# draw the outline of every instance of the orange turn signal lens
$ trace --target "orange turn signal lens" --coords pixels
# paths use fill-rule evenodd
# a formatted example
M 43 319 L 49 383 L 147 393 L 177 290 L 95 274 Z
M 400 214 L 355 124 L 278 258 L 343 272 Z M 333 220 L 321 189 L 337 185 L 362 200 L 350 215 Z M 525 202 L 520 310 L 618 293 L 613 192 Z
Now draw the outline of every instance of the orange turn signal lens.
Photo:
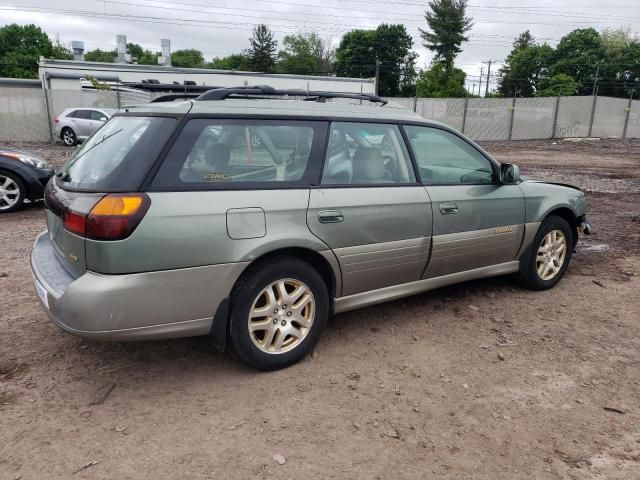
M 97 240 L 121 240 L 130 236 L 144 217 L 151 203 L 150 198 L 144 193 L 128 193 L 126 194 L 108 194 L 98 201 L 87 216 L 85 234 L 86 238 Z
M 128 216 L 137 213 L 143 203 L 143 197 L 138 195 L 109 195 L 104 197 L 95 205 L 91 211 L 91 215 L 96 216 Z

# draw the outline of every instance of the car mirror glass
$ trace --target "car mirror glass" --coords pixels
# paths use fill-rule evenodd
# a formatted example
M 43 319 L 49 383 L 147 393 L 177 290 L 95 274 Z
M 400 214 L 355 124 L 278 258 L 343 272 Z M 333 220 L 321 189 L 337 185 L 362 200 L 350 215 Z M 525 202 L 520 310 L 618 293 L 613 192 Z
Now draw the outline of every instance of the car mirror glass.
M 517 165 L 511 164 L 502 164 L 501 169 L 501 182 L 504 184 L 515 184 L 519 181 L 520 177 L 519 168 Z

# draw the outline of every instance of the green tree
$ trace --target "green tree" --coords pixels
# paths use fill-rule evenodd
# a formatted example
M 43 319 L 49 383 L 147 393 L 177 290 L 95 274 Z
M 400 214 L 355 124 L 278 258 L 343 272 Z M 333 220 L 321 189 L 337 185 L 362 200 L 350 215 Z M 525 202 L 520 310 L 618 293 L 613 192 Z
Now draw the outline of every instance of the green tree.
M 313 75 L 314 74 L 327 74 L 333 71 L 333 64 L 335 60 L 335 50 L 331 45 L 330 41 L 325 40 L 315 33 L 309 34 L 298 34 L 285 36 L 282 42 L 284 48 L 278 54 L 278 60 L 277 71 L 284 73 L 292 73 Z
M 57 35 L 52 45 L 52 49 L 51 58 L 58 59 L 69 60 L 73 60 L 73 54 L 71 50 L 64 45 L 61 41 Z
M 205 60 L 202 53 L 198 50 L 194 49 L 185 49 L 181 50 L 177 50 L 171 53 L 171 60 L 172 66 L 179 67 L 190 68 L 194 68 L 203 67 L 205 63 Z
M 85 53 L 84 57 L 86 61 L 96 62 L 100 62 L 113 63 L 115 58 L 118 56 L 116 50 L 106 51 L 99 49 L 95 49 Z
M 375 31 L 375 43 L 374 47 L 377 57 L 380 62 L 379 89 L 379 95 L 394 97 L 400 95 L 402 85 L 412 84 L 415 80 L 417 74 L 415 66 L 417 55 L 412 50 L 413 40 L 404 25 L 397 24 L 393 25 L 387 24 L 380 24 Z
M 556 95 L 567 96 L 574 95 L 577 93 L 579 86 L 573 77 L 565 74 L 557 74 L 545 79 L 541 83 L 540 89 L 537 93 L 537 96 L 558 96 Z
M 573 77 L 579 85 L 577 94 L 584 95 L 591 94 L 597 71 L 599 70 L 598 65 L 605 63 L 606 53 L 599 33 L 593 28 L 577 29 L 562 37 L 555 50 L 555 60 L 550 67 L 550 75 L 565 74 Z M 599 77 L 604 77 L 606 73 L 604 69 Z
M 380 61 L 378 93 L 383 96 L 397 96 L 401 94 L 412 94 L 416 73 L 415 65 L 416 55 L 412 50 L 413 40 L 403 25 L 380 24 L 375 30 L 355 30 L 345 33 L 336 51 L 336 72 L 338 76 L 346 76 L 364 78 L 371 78 L 375 76 L 376 60 Z
M 553 48 L 546 44 L 540 45 L 533 45 L 525 47 L 516 53 L 509 60 L 508 69 L 509 77 L 500 76 L 499 85 L 499 93 L 510 96 L 516 95 L 523 97 L 535 96 L 537 91 L 541 88 L 542 83 L 549 75 L 549 70 L 553 60 L 554 54 Z
M 336 51 L 336 72 L 337 76 L 364 78 L 371 78 L 375 76 L 375 65 L 376 61 L 375 42 L 375 30 L 353 30 L 344 34 Z
M 598 76 L 601 81 L 598 87 L 598 94 L 605 95 L 628 97 L 632 90 L 637 90 L 640 96 L 640 90 L 637 86 L 640 82 L 640 40 L 637 35 L 632 35 L 629 29 L 621 28 L 617 29 L 605 29 L 601 34 L 601 42 L 607 59 L 600 64 Z
M 143 65 L 157 65 L 157 58 L 158 54 L 153 52 L 149 50 L 143 49 L 143 47 L 138 44 L 134 43 L 127 43 L 127 51 L 132 57 L 136 63 Z
M 267 25 L 261 24 L 254 27 L 252 37 L 249 39 L 250 47 L 247 52 L 251 69 L 255 71 L 268 73 L 273 72 L 275 64 L 275 55 L 277 47 L 277 42 L 274 38 L 274 35 Z
M 515 39 L 512 50 L 506 58 L 504 65 L 498 70 L 498 85 L 497 92 L 502 96 L 512 96 L 518 93 L 522 96 L 523 89 L 523 85 L 520 84 L 521 80 L 514 76 L 512 65 L 514 58 L 521 52 L 527 48 L 535 45 L 535 40 L 528 29 Z
M 453 71 L 455 58 L 461 51 L 461 44 L 469 40 L 466 34 L 473 25 L 472 19 L 466 16 L 467 0 L 430 0 L 428 4 L 430 10 L 425 12 L 425 17 L 429 30 L 419 29 L 421 37 L 424 41 L 423 45 L 428 49 L 435 52 L 435 60 L 443 63 L 447 75 Z
M 419 73 L 416 83 L 416 95 L 419 97 L 433 97 L 437 98 L 462 97 L 468 95 L 465 86 L 466 73 L 460 69 L 456 68 L 447 73 L 445 61 L 434 60 L 428 69 Z
M 225 70 L 249 70 L 249 58 L 244 54 L 232 54 L 225 57 L 217 57 L 212 60 L 207 66 L 209 68 Z
M 0 77 L 29 78 L 37 78 L 39 57 L 68 59 L 70 52 L 58 41 L 54 44 L 46 33 L 40 28 L 32 24 L 23 26 L 11 24 L 0 28 Z

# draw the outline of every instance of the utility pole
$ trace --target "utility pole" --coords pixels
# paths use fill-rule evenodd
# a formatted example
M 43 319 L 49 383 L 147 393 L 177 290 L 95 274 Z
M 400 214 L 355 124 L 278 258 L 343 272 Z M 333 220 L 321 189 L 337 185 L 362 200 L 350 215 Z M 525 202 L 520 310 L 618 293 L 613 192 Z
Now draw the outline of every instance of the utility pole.
M 488 62 L 487 76 L 487 80 L 485 88 L 485 97 L 487 97 L 489 88 L 490 76 L 491 69 L 491 65 L 492 61 L 490 59 Z
M 598 84 L 599 62 L 596 67 L 596 70 L 595 74 L 593 87 L 592 92 L 592 96 L 593 98 L 590 118 L 588 130 L 588 137 L 592 137 L 592 131 L 596 110 L 597 97 L 598 89 Z
M 625 110 L 626 113 L 623 127 L 622 138 L 626 138 L 629 120 L 631 108 L 632 106 L 633 98 L 635 91 L 635 89 L 631 89 L 628 104 L 626 109 Z
M 375 69 L 375 95 L 377 96 L 379 93 L 379 74 L 380 62 L 378 58 L 376 58 Z
M 598 79 L 599 69 L 599 62 L 596 67 L 596 72 L 595 74 L 593 87 L 592 91 L 592 95 L 596 95 Z
M 480 76 L 479 85 L 478 94 L 479 98 L 481 96 L 482 84 L 483 72 L 483 68 L 481 65 Z

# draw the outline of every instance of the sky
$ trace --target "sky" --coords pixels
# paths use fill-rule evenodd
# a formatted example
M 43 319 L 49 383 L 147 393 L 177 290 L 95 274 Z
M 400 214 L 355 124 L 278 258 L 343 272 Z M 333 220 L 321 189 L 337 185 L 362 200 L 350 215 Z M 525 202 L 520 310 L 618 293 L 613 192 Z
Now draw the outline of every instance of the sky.
M 53 38 L 57 36 L 65 45 L 74 40 L 84 41 L 86 51 L 98 48 L 110 50 L 115 49 L 116 34 L 125 34 L 128 42 L 137 43 L 152 51 L 160 51 L 160 38 L 170 38 L 172 51 L 185 48 L 195 48 L 202 51 L 206 59 L 237 53 L 246 48 L 253 26 L 260 23 L 269 25 L 279 41 L 287 34 L 316 32 L 337 45 L 343 33 L 356 28 L 374 28 L 381 23 L 403 23 L 414 38 L 414 50 L 419 54 L 418 67 L 427 66 L 433 54 L 423 47 L 418 28 L 426 28 L 424 13 L 427 2 L 418 0 L 179 0 L 68 0 L 54 3 L 50 0 L 0 0 L 0 25 L 12 23 L 38 25 Z M 577 28 L 593 27 L 597 29 L 626 27 L 636 34 L 640 32 L 640 0 L 609 0 L 614 3 L 592 0 L 559 1 L 511 0 L 469 0 L 466 13 L 475 21 L 468 40 L 456 60 L 456 65 L 467 73 L 467 87 L 477 84 L 481 67 L 486 71 L 488 60 L 493 61 L 492 72 L 511 50 L 514 38 L 528 28 L 538 41 L 555 45 L 563 35 Z

